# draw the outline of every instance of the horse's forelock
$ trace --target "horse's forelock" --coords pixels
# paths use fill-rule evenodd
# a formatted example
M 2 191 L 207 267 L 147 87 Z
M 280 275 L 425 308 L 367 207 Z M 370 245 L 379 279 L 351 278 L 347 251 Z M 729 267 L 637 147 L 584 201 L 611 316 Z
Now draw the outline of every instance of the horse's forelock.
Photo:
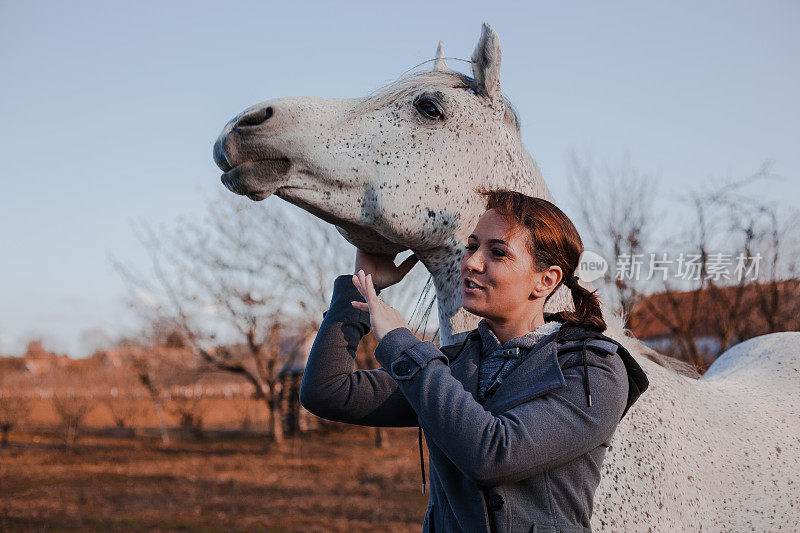
M 443 87 L 460 88 L 472 88 L 472 79 L 462 74 L 451 71 L 428 71 L 420 73 L 414 73 L 403 76 L 377 89 L 363 99 L 359 103 L 351 112 L 356 113 L 365 113 L 379 110 L 388 107 L 401 98 L 423 89 L 431 89 Z

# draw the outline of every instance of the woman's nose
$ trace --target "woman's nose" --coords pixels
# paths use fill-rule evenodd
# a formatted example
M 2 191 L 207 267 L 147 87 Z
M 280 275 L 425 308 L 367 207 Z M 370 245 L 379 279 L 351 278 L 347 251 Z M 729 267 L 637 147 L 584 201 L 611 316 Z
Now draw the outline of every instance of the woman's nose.
M 483 262 L 478 253 L 474 253 L 464 259 L 464 264 L 465 270 L 470 271 L 483 272 Z

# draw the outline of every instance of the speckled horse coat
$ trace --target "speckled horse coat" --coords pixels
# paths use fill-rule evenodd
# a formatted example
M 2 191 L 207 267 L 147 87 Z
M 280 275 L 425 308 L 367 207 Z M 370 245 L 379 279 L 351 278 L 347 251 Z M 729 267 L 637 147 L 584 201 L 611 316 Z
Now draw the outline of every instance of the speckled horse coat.
M 448 69 L 440 41 L 433 70 L 402 77 L 366 98 L 334 99 L 302 97 L 271 100 L 248 108 L 225 126 L 214 147 L 214 159 L 223 171 L 222 182 L 232 191 L 258 201 L 274 194 L 333 224 L 350 243 L 370 252 L 394 253 L 411 248 L 433 277 L 437 295 L 442 345 L 456 343 L 477 324 L 477 317 L 462 310 L 459 267 L 465 241 L 485 207 L 473 188 L 479 185 L 508 188 L 553 201 L 538 169 L 521 142 L 518 116 L 500 91 L 500 42 L 494 30 L 486 23 L 472 57 L 472 78 Z M 624 333 L 621 318 L 604 311 L 609 336 L 622 343 L 637 359 L 651 380 L 649 389 L 620 424 L 603 468 L 603 477 L 595 498 L 593 528 L 600 531 L 750 530 L 771 530 L 800 522 L 800 365 L 798 355 L 800 333 L 779 333 L 756 338 L 732 347 L 697 381 L 646 359 L 647 347 Z M 548 303 L 546 312 L 568 308 L 568 294 L 561 289 Z

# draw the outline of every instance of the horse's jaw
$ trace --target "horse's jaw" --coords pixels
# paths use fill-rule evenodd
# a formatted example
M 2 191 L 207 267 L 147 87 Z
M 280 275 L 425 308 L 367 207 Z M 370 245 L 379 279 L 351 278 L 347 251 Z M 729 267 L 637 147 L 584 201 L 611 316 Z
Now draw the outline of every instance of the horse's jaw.
M 341 214 L 346 211 L 340 207 L 324 204 L 325 195 L 318 189 L 296 186 L 281 186 L 274 191 L 274 195 L 335 226 L 341 235 L 354 246 L 369 253 L 395 255 L 408 249 L 408 246 L 394 242 L 378 232 L 370 225 L 356 222 Z
M 396 242 L 377 232 L 374 224 L 360 224 L 347 220 L 338 215 L 343 209 L 328 205 L 321 207 L 318 202 L 319 190 L 296 187 L 284 186 L 275 190 L 274 194 L 280 198 L 301 208 L 319 218 L 334 225 L 342 236 L 354 246 L 369 253 L 395 255 L 411 248 L 432 277 L 437 298 L 441 345 L 451 344 L 461 339 L 464 333 L 475 328 L 479 318 L 463 309 L 461 298 L 461 283 L 460 266 L 463 247 L 455 236 L 449 236 L 448 243 L 429 249 L 417 249 L 409 243 Z

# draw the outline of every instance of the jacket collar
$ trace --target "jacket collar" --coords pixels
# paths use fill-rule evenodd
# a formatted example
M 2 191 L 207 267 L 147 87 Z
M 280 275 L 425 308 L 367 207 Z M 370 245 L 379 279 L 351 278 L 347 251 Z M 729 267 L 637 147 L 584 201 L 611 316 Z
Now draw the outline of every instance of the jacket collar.
M 565 386 L 566 382 L 558 361 L 556 341 L 558 330 L 540 339 L 521 363 L 505 380 L 495 392 L 484 404 L 485 408 L 496 415 L 557 388 Z M 474 329 L 466 338 L 461 352 L 450 365 L 451 373 L 477 401 L 478 375 L 481 347 L 480 337 Z M 461 345 L 446 347 L 445 352 L 455 354 L 452 350 L 454 346 L 457 352 Z
M 600 339 L 616 345 L 616 353 L 621 357 L 627 372 L 629 392 L 622 418 L 642 394 L 649 386 L 649 381 L 645 372 L 623 345 L 599 332 L 579 327 L 565 327 L 563 317 L 558 313 L 544 313 L 545 321 L 555 320 L 563 323 L 561 328 L 539 340 L 519 366 L 511 373 L 484 405 L 489 410 L 496 415 L 522 403 L 555 389 L 566 385 L 558 357 L 558 342 L 583 341 L 590 339 Z M 481 347 L 480 336 L 476 330 L 471 330 L 462 343 L 442 347 L 441 351 L 447 355 L 450 360 L 451 372 L 477 400 L 478 368 Z M 589 395 L 587 382 L 587 396 Z

